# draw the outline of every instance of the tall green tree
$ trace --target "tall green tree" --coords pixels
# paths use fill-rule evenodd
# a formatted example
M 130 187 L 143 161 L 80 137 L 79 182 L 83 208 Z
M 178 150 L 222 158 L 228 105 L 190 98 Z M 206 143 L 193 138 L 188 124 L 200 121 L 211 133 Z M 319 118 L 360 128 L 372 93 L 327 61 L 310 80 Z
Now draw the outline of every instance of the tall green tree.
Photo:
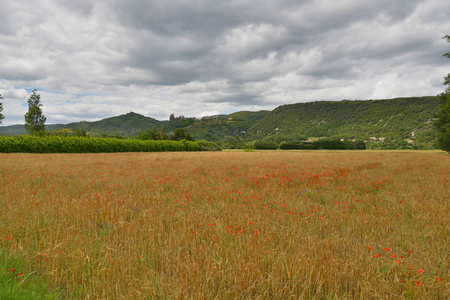
M 450 92 L 450 73 L 445 77 L 444 78 L 444 84 L 447 85 L 446 92 L 448 95 Z M 442 55 L 448 58 L 450 58 L 450 51 L 448 52 Z M 443 38 L 446 39 L 450 44 L 450 35 L 447 35 Z
M 441 149 L 446 151 L 450 154 L 450 72 L 444 79 L 444 83 L 447 87 L 445 93 L 441 94 L 442 99 L 442 103 L 440 106 L 440 110 L 438 114 L 437 119 L 435 123 L 435 126 L 438 132 L 438 145 Z M 450 59 L 450 51 L 442 55 Z M 443 38 L 450 42 L 450 35 L 447 35 Z
M 4 115 L 2 114 L 3 108 L 3 103 L 0 101 L 0 123 L 1 125 L 3 118 L 4 120 Z M 1 93 L 0 95 L 0 100 L 1 100 L 3 100 L 3 97 Z
M 137 137 L 138 139 L 145 140 L 167 140 L 167 136 L 164 130 L 164 128 L 159 128 L 155 126 L 153 126 L 153 128 L 149 130 L 142 132 L 139 133 Z
M 35 88 L 32 92 L 28 100 L 28 111 L 25 115 L 25 127 L 26 131 L 30 134 L 42 134 L 45 130 L 45 125 L 46 117 L 42 113 L 41 107 L 42 105 L 40 101 L 40 96 Z
M 194 141 L 193 137 L 189 134 L 184 130 L 184 129 L 178 128 L 174 131 L 176 132 L 171 136 L 171 140 L 179 141 L 183 139 L 189 141 Z

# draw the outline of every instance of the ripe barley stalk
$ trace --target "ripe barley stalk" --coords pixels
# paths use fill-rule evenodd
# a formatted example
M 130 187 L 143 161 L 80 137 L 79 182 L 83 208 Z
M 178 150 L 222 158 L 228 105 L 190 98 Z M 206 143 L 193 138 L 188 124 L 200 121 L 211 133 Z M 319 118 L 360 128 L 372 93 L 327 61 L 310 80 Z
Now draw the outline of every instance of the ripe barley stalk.
M 54 290 L 60 291 L 62 298 L 79 299 L 93 298 L 138 299 L 166 298 L 181 299 L 319 299 L 386 299 L 391 298 L 448 299 L 449 186 L 450 158 L 441 152 L 377 152 L 373 151 L 347 152 L 268 151 L 264 152 L 71 154 L 0 154 L 0 232 L 2 248 L 23 258 L 23 270 L 46 278 Z

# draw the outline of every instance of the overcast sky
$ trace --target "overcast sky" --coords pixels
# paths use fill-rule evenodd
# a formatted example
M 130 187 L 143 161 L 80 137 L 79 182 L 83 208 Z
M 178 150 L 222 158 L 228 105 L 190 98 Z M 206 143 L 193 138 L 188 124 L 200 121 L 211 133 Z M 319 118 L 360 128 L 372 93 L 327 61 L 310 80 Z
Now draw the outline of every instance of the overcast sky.
M 450 0 L 230 0 L 226 1 L 210 0 L 0 0 L 0 93 L 4 95 L 3 125 L 23 124 L 30 90 L 35 88 L 39 90 L 47 123 L 67 123 L 84 120 L 91 121 L 127 113 L 131 111 L 160 120 L 168 119 L 170 114 L 198 117 L 244 110 L 271 110 L 282 104 L 327 100 L 359 100 L 431 95 L 444 91 L 443 78 L 450 70 L 450 60 L 442 56 L 450 47 L 442 37 L 450 33 Z

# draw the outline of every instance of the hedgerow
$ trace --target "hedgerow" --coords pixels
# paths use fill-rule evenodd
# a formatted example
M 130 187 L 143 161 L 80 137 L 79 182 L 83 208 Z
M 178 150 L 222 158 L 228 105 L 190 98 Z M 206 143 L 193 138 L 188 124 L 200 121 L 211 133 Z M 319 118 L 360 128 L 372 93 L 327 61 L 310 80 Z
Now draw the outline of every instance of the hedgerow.
M 50 136 L 43 137 L 28 135 L 21 135 L 19 136 L 0 136 L 0 152 L 7 153 L 12 153 L 16 152 L 23 153 L 101 153 L 124 152 L 150 152 L 173 151 L 201 151 L 201 146 L 195 142 L 183 140 L 182 141 L 154 140 L 147 140 L 143 141 L 134 139 L 126 140 L 111 138 L 94 138 L 72 137 Z
M 222 151 L 221 147 L 215 143 L 214 142 L 210 142 L 205 140 L 201 140 L 196 142 L 200 147 L 200 150 L 203 151 Z

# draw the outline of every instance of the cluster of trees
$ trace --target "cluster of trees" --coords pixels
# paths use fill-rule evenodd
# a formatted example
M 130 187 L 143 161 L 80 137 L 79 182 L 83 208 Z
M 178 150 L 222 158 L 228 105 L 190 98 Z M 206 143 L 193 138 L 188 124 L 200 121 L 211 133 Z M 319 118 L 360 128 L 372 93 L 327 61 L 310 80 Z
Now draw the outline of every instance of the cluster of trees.
M 266 140 L 259 140 L 255 141 L 251 144 L 251 148 L 258 149 L 270 149 L 293 150 L 295 149 L 299 150 L 303 149 L 304 150 L 313 149 L 317 150 L 324 149 L 338 149 L 347 150 L 360 149 L 358 150 L 366 149 L 366 144 L 362 141 L 345 141 L 329 139 L 322 139 L 312 142 L 283 142 L 279 144 L 275 142 Z
M 329 139 L 322 139 L 309 143 L 305 142 L 293 143 L 283 143 L 280 145 L 280 149 L 321 149 L 340 150 L 338 149 L 347 150 L 361 150 L 366 149 L 366 144 L 362 140 L 353 141 L 345 140 L 345 141 Z
M 241 137 L 237 136 L 235 137 L 227 136 L 218 143 L 223 149 L 248 149 L 271 150 L 282 149 L 280 150 L 322 149 L 366 149 L 366 145 L 364 141 L 360 140 L 352 141 L 347 140 L 343 141 L 336 139 L 331 139 L 327 138 L 318 140 L 313 142 L 306 142 L 305 139 L 294 141 L 291 139 L 287 139 L 283 141 L 279 142 L 273 140 L 269 137 L 249 142 L 245 142 Z
M 138 134 L 137 139 L 144 140 L 168 140 L 179 141 L 183 140 L 190 141 L 194 141 L 194 138 L 182 128 L 177 128 L 173 134 L 169 136 L 166 134 L 164 128 L 159 128 L 155 126 L 152 129 L 142 132 Z

